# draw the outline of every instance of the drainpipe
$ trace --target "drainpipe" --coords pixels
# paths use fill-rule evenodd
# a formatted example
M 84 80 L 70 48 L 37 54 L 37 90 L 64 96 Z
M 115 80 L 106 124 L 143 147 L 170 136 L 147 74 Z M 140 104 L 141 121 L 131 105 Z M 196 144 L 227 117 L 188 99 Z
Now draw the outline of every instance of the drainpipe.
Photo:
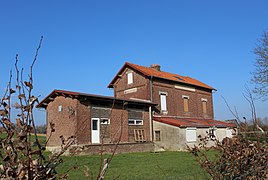
M 154 137 L 153 132 L 153 127 L 152 112 L 152 106 L 150 106 L 149 109 L 149 114 L 150 128 L 150 139 L 153 143 L 153 135 Z M 152 102 L 153 101 L 152 90 L 152 82 L 153 76 L 150 76 L 150 81 L 149 85 L 150 91 L 150 101 Z

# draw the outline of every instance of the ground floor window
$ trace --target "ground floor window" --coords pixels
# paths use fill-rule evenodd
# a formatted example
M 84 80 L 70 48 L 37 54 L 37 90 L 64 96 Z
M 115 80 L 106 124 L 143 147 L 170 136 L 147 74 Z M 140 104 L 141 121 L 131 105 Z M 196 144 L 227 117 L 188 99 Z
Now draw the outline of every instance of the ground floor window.
M 154 134 L 154 137 L 155 141 L 161 141 L 160 132 L 159 130 L 156 130 Z
M 108 118 L 101 118 L 101 124 L 110 124 L 110 119 Z
M 214 128 L 210 128 L 208 132 L 209 138 L 213 140 L 216 139 L 216 128 L 212 127 Z
M 137 119 L 129 119 L 128 122 L 129 125 L 143 125 L 143 120 Z
M 189 127 L 191 128 L 186 128 L 186 141 L 189 142 L 196 142 L 196 128 L 194 127 Z

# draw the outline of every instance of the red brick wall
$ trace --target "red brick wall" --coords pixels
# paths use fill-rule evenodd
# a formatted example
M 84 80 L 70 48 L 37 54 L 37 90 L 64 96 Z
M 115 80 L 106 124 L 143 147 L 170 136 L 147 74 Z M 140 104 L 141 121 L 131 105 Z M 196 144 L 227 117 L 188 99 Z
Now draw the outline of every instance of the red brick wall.
M 128 142 L 135 142 L 134 131 L 134 129 L 143 129 L 144 131 L 145 140 L 148 142 L 149 140 L 150 142 L 150 125 L 149 116 L 149 112 L 143 112 L 142 118 L 143 122 L 143 125 L 129 125 L 128 128 Z
M 51 146 L 57 146 L 61 145 L 61 141 L 59 137 L 62 136 L 67 139 L 68 137 L 72 136 L 76 136 L 77 119 L 76 112 L 78 101 L 75 99 L 67 98 L 61 96 L 57 97 L 56 97 L 54 101 L 50 102 L 47 107 L 47 138 L 49 138 L 50 137 L 48 144 L 46 145 Z M 49 121 L 55 124 L 55 132 L 50 136 L 51 128 L 50 129 L 50 125 Z M 59 113 L 58 108 L 61 104 L 62 108 L 62 111 L 60 112 Z M 72 110 L 76 111 L 74 112 L 74 114 Z
M 86 105 L 84 105 L 79 102 L 78 101 L 77 112 L 77 143 L 80 144 L 87 144 L 91 143 L 91 119 L 90 108 Z
M 89 102 L 81 104 L 78 100 L 59 96 L 47 106 L 47 137 L 51 136 L 50 135 L 50 126 L 49 122 L 53 122 L 55 125 L 55 131 L 52 135 L 48 143 L 48 146 L 60 146 L 61 144 L 60 136 L 63 135 L 66 139 L 71 136 L 76 136 L 76 144 L 91 144 L 91 109 L 92 107 Z M 144 129 L 146 141 L 150 141 L 150 129 L 149 114 L 148 110 L 141 110 L 142 112 L 143 125 L 138 126 L 136 125 L 134 126 L 128 125 L 128 110 L 124 110 L 120 107 L 115 106 L 112 110 L 110 114 L 110 124 L 106 125 L 100 124 L 100 140 L 103 136 L 103 143 L 113 143 L 118 141 L 121 135 L 120 143 L 130 142 L 134 142 L 134 129 Z M 58 108 L 61 104 L 63 110 L 59 113 Z
M 209 118 L 214 118 L 213 105 L 212 94 L 211 90 L 203 89 L 205 88 L 194 87 L 197 91 L 193 92 L 185 90 L 177 89 L 174 86 L 180 83 L 153 78 L 153 102 L 158 104 L 157 109 L 160 110 L 160 97 L 159 92 L 167 92 L 168 96 L 167 97 L 167 103 L 168 113 L 165 115 L 176 116 L 188 117 Z M 123 73 L 122 72 L 122 77 L 117 80 L 114 87 L 115 97 L 122 98 L 136 98 L 141 99 L 150 100 L 150 80 L 143 75 L 142 76 L 139 72 L 133 71 L 134 78 L 133 79 L 133 84 L 127 85 L 127 72 L 129 69 L 127 67 Z M 183 96 L 189 96 L 189 111 L 184 113 L 183 105 Z M 201 98 L 207 99 L 207 113 L 203 115 L 202 104 Z M 128 94 L 124 94 L 124 90 L 125 90 L 137 87 L 137 92 L 130 93 Z M 159 114 L 161 115 L 164 113 L 160 112 Z M 190 85 L 187 86 L 191 87 Z
M 117 98 L 136 98 L 141 99 L 150 100 L 149 85 L 149 79 L 139 73 L 139 72 L 126 68 L 124 72 L 122 73 L 122 77 L 117 80 L 114 85 L 114 90 L 116 99 Z M 133 82 L 132 84 L 128 84 L 127 81 L 127 72 L 130 71 L 128 70 L 133 71 Z M 134 92 L 125 94 L 124 91 L 125 90 L 130 89 L 132 88 L 137 88 L 137 92 Z
M 121 142 L 128 142 L 128 114 L 126 110 L 118 109 L 113 109 L 111 112 L 110 128 L 110 132 L 111 142 L 117 142 L 121 135 Z
M 211 91 L 195 87 L 196 91 L 194 92 L 178 89 L 175 88 L 176 83 L 166 81 L 162 80 L 158 80 L 154 79 L 153 84 L 153 102 L 158 104 L 157 109 L 159 110 L 159 114 L 163 114 L 163 112 L 161 112 L 160 101 L 160 92 L 166 92 L 167 94 L 167 109 L 168 113 L 165 115 L 175 116 L 190 117 L 209 118 L 213 118 L 213 108 L 212 95 Z M 189 110 L 188 112 L 184 112 L 183 104 L 183 100 L 182 96 L 189 96 Z M 202 103 L 201 98 L 207 99 L 207 114 L 203 114 L 202 107 Z

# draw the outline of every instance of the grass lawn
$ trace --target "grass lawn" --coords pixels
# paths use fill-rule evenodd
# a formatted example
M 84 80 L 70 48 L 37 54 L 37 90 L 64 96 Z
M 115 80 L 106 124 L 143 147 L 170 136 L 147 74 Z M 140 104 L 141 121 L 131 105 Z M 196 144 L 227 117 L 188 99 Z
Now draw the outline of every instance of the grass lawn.
M 130 179 L 166 179 L 171 180 L 176 179 L 209 179 L 209 177 L 199 165 L 191 154 L 187 152 L 170 152 L 152 153 L 146 152 L 148 153 L 135 153 L 123 154 L 115 155 L 108 169 L 106 174 L 105 179 L 119 179 L 123 180 Z M 99 170 L 100 158 L 98 155 L 85 155 L 83 156 L 62 156 L 63 162 L 56 169 L 59 174 L 63 174 L 70 170 L 68 173 L 69 175 L 69 179 L 73 180 L 77 179 L 81 180 L 90 178 L 85 177 L 84 171 L 88 169 L 91 175 L 91 179 L 96 179 Z M 45 144 L 46 138 L 45 136 L 38 136 L 40 144 Z M 4 138 L 5 134 L 0 134 L 0 137 Z M 31 136 L 31 141 L 34 141 L 34 136 Z M 45 155 L 47 156 L 51 153 L 47 152 L 46 151 Z M 73 165 L 77 167 L 77 169 L 72 169 Z M 104 156 L 108 158 L 108 155 Z
M 160 153 L 136 153 L 122 154 L 116 155 L 112 161 L 105 177 L 105 179 L 171 179 L 209 179 L 208 175 L 203 171 L 199 165 L 194 159 L 190 153 L 186 152 L 162 152 Z M 96 154 L 91 156 L 80 156 L 62 157 L 64 161 L 57 169 L 57 173 L 63 173 L 67 171 L 72 165 L 76 165 L 79 169 L 71 170 L 69 173 L 69 179 L 87 179 L 84 175 L 84 170 L 88 169 L 84 166 L 87 166 L 90 172 L 92 179 L 96 179 L 99 167 L 100 159 Z

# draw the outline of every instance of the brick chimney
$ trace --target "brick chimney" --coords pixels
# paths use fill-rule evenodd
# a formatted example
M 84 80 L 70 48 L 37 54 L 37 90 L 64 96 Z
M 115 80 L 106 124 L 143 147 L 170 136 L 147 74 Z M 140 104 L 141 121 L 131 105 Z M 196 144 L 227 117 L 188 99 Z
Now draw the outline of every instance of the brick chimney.
M 152 68 L 158 71 L 162 71 L 161 70 L 160 68 L 162 67 L 158 64 L 154 64 L 150 65 L 150 68 Z

